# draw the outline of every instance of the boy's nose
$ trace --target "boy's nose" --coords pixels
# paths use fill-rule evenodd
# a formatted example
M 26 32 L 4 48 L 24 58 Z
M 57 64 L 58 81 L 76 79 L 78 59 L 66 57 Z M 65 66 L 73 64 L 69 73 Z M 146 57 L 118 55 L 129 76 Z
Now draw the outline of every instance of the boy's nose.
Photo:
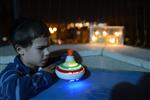
M 44 51 L 44 55 L 47 56 L 48 56 L 50 52 L 48 48 L 45 48 Z

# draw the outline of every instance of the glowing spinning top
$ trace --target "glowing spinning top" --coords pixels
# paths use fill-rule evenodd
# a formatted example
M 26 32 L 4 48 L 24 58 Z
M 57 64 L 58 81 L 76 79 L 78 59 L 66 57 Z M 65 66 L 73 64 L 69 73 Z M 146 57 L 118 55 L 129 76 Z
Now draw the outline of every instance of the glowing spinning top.
M 81 78 L 84 74 L 85 73 L 85 69 L 82 65 L 77 63 L 74 58 L 73 54 L 73 50 L 69 49 L 67 52 L 67 56 L 64 63 L 61 64 L 56 67 L 55 71 L 57 76 L 62 79 L 69 80 L 77 80 Z

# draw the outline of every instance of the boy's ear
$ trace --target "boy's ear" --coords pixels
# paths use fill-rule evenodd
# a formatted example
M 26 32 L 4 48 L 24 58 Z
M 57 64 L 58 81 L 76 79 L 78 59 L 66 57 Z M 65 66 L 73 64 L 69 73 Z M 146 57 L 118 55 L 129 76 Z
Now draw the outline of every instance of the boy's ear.
M 15 45 L 16 50 L 18 54 L 23 55 L 24 55 L 24 51 L 25 51 L 23 47 L 19 45 Z

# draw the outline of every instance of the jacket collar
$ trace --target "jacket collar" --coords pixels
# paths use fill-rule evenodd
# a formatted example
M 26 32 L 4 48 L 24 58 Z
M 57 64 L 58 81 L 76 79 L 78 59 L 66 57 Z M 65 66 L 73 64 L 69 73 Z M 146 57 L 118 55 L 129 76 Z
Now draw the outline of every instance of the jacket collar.
M 14 60 L 14 62 L 16 66 L 19 71 L 23 72 L 23 74 L 31 74 L 35 71 L 34 70 L 27 66 L 23 64 L 23 63 L 20 58 L 20 55 L 17 55 Z

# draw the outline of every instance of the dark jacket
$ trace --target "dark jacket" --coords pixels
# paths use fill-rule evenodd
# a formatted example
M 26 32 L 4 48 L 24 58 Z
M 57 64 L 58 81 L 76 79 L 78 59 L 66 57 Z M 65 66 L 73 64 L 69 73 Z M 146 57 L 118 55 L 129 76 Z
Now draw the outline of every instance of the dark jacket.
M 8 65 L 0 74 L 0 100 L 26 100 L 30 98 L 31 98 L 36 95 L 43 90 L 47 88 L 53 83 L 52 76 L 50 73 L 38 69 L 34 71 L 30 68 L 24 65 L 21 61 L 19 56 L 16 56 L 13 63 L 8 64 Z

